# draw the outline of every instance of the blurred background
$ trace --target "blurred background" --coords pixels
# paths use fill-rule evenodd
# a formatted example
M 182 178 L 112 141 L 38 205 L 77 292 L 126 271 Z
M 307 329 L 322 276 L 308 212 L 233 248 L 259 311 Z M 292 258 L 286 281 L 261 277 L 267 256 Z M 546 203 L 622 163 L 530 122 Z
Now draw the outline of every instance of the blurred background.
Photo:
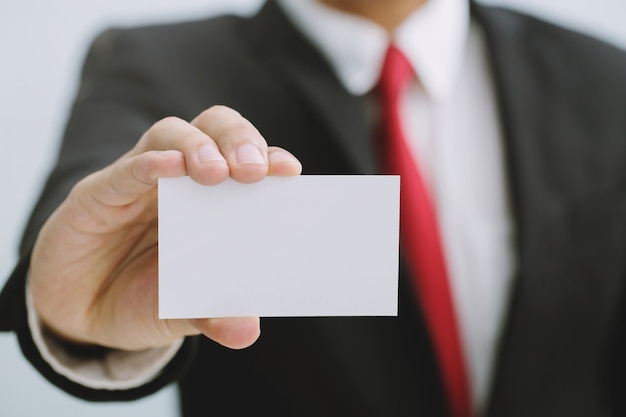
M 53 161 L 70 103 L 75 92 L 81 62 L 91 39 L 104 28 L 197 18 L 224 12 L 251 14 L 260 6 L 260 0 L 112 0 L 101 1 L 55 0 L 0 0 L 0 176 L 0 239 L 0 287 L 4 283 L 16 260 L 16 251 L 21 231 Z M 32 370 L 20 354 L 15 337 L 11 334 L 0 334 L 0 416 L 12 417 L 53 416 L 73 417 L 126 416 L 148 415 L 154 417 L 177 417 L 175 388 L 171 387 L 147 399 L 132 403 L 92 404 L 71 398 L 48 384 Z M 595 35 L 626 49 L 626 2 L 622 0 L 482 0 L 483 3 L 496 4 L 522 10 Z

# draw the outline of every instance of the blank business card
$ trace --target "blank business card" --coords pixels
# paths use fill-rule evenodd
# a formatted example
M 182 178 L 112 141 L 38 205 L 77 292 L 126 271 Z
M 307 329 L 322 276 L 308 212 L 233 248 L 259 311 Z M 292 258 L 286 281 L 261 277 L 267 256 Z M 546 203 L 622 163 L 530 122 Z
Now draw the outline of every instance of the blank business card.
M 295 177 L 269 177 L 255 184 L 243 184 L 230 180 L 216 186 L 200 186 L 188 177 L 159 180 L 159 313 L 161 318 L 194 318 L 248 316 L 276 317 L 297 316 L 397 316 L 399 213 L 399 176 L 299 176 Z

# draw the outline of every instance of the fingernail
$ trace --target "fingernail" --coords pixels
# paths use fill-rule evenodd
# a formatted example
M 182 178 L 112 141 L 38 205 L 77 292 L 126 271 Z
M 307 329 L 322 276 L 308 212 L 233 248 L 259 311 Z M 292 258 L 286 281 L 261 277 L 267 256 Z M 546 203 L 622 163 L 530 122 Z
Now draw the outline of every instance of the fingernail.
M 215 146 L 209 145 L 205 145 L 198 149 L 198 158 L 201 163 L 212 162 L 221 162 L 226 163 L 226 161 L 219 151 Z
M 268 156 L 270 163 L 299 163 L 299 161 L 293 155 L 286 151 L 277 151 L 273 152 L 270 152 Z
M 236 155 L 237 159 L 237 163 L 242 164 L 254 164 L 265 165 L 266 163 L 265 159 L 258 148 L 251 144 L 246 144 L 239 147 Z

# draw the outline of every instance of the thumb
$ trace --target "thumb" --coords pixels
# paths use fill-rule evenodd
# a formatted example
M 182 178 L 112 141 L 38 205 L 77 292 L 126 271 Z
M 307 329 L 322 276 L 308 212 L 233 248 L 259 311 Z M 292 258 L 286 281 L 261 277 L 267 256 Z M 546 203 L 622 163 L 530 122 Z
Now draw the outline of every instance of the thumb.
M 185 335 L 189 335 L 201 333 L 210 339 L 226 347 L 233 349 L 242 349 L 250 346 L 260 337 L 260 319 L 257 317 L 231 317 L 227 318 L 212 318 L 200 319 L 178 320 L 171 320 L 169 328 L 177 328 Z

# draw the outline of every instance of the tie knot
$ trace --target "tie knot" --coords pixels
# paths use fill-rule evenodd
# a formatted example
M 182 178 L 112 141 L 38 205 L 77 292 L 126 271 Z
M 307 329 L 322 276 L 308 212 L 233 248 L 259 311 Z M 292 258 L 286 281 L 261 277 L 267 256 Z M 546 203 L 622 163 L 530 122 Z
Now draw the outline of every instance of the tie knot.
M 385 99 L 392 101 L 396 101 L 399 95 L 407 85 L 414 73 L 411 65 L 406 57 L 395 45 L 391 44 L 386 53 L 378 85 L 379 94 Z

